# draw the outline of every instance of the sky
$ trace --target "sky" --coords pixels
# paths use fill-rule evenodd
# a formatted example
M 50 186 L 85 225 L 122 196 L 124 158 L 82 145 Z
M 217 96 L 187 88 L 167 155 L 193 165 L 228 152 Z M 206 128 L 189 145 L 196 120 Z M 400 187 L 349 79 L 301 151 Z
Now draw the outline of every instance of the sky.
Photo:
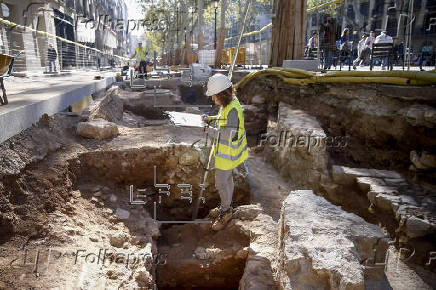
M 137 2 L 137 0 L 125 0 L 126 6 L 127 4 L 128 14 L 128 19 L 131 20 L 138 20 L 143 18 L 142 10 L 140 5 Z M 135 30 L 131 32 L 136 35 L 140 35 L 144 32 L 140 29 L 139 30 L 135 29 Z

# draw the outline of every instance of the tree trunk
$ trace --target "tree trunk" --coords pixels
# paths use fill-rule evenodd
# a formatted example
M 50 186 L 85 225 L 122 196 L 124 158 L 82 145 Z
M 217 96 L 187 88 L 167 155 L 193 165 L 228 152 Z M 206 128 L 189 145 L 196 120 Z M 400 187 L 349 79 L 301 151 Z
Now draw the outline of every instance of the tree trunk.
M 198 50 L 202 50 L 203 48 L 203 35 L 204 17 L 204 5 L 203 0 L 198 0 Z
M 363 30 L 364 32 L 365 28 L 364 25 L 363 27 L 364 21 L 364 16 L 361 14 L 360 9 L 360 1 L 358 0 L 353 0 L 352 4 L 355 17 L 355 23 L 357 24 L 359 31 Z M 356 30 L 358 29 L 353 29 Z
M 383 30 L 387 30 L 388 19 L 389 17 L 387 13 L 389 5 L 390 5 L 390 3 L 386 1 L 384 4 L 383 9 L 383 15 L 386 17 L 383 17 L 382 24 L 382 25 L 381 29 Z
M 192 64 L 193 62 L 193 58 L 191 45 L 191 41 L 193 38 L 193 28 L 196 26 L 197 22 L 197 21 L 192 25 L 191 29 L 188 34 L 186 43 L 185 44 L 185 54 L 184 52 L 185 58 L 184 63 L 188 65 Z
M 228 0 L 222 0 L 221 3 L 220 25 L 219 36 L 217 42 L 215 57 L 215 67 L 219 67 L 221 64 L 221 52 L 224 46 L 224 42 L 226 30 L 225 25 L 225 16 L 227 8 Z
M 284 60 L 298 59 L 302 59 L 304 54 L 304 44 L 306 9 L 306 0 L 282 1 L 274 0 L 274 11 L 273 13 L 275 16 L 272 21 L 271 59 L 270 64 L 273 66 L 282 66 Z
M 421 5 L 421 7 L 419 11 L 415 25 L 414 24 L 415 29 L 422 27 L 424 27 L 424 20 L 427 12 L 426 11 L 427 4 L 427 0 L 422 0 Z
M 373 17 L 373 13 L 372 15 L 375 5 L 375 0 L 370 0 L 369 3 L 369 13 L 368 17 L 369 21 L 369 29 L 367 30 L 373 30 L 375 31 L 374 21 Z

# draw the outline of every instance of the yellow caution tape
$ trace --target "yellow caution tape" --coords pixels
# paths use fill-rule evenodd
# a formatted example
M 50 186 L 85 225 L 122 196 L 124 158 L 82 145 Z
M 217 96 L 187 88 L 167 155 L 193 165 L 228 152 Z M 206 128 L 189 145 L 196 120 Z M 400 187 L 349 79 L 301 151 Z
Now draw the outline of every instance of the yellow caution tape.
M 130 59 L 124 57 L 107 53 L 104 52 L 95 48 L 92 48 L 82 44 L 54 35 L 45 31 L 40 31 L 27 26 L 23 26 L 10 21 L 0 17 L 0 22 L 10 26 L 16 27 L 22 29 L 26 31 L 29 30 L 43 36 L 52 37 L 66 43 L 77 45 L 79 47 L 95 51 L 105 55 L 108 55 L 116 57 L 122 60 L 128 61 Z

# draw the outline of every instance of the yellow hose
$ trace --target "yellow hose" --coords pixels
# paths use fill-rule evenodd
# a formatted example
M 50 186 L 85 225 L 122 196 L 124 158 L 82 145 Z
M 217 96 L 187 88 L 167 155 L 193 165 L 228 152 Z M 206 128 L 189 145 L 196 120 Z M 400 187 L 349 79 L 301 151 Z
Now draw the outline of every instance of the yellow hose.
M 316 73 L 304 70 L 293 68 L 285 68 L 277 67 L 273 67 L 270 69 L 266 69 L 269 70 L 282 71 L 287 72 L 291 72 L 297 74 L 298 74 L 309 77 L 316 75 Z
M 317 80 L 314 82 L 325 83 L 379 83 L 399 85 L 406 85 L 410 84 L 410 80 L 408 78 L 396 77 L 349 77 L 343 76 L 345 77 L 317 77 Z
M 250 81 L 255 78 L 269 76 L 278 76 L 285 82 L 293 85 L 302 86 L 317 83 L 379 83 L 397 85 L 415 85 L 419 86 L 432 85 L 436 85 L 436 70 L 425 72 L 395 71 L 379 71 L 375 72 L 371 71 L 350 71 L 330 72 L 324 75 L 316 75 L 315 73 L 297 69 L 272 67 L 274 68 L 253 72 L 244 77 L 240 82 L 235 85 L 236 88 L 242 88 Z
M 425 81 L 432 83 L 436 83 L 436 76 L 434 73 L 426 72 L 422 72 L 414 71 L 416 72 L 406 71 L 379 71 L 375 72 L 367 71 L 346 71 L 342 72 L 333 72 L 325 74 L 325 77 L 360 77 L 395 77 L 406 78 Z

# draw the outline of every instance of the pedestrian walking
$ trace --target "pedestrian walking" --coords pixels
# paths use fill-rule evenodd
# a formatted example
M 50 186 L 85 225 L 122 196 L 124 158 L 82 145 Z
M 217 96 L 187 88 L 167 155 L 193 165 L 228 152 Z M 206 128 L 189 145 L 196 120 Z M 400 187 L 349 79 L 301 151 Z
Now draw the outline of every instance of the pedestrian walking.
M 333 58 L 336 51 L 336 41 L 338 33 L 338 26 L 335 19 L 327 15 L 324 22 L 320 25 L 320 33 L 322 41 L 321 48 L 322 46 L 323 56 L 324 70 L 330 69 L 333 62 Z
M 47 53 L 47 57 L 49 65 L 49 72 L 56 72 L 56 62 L 55 64 L 57 57 L 57 53 L 55 49 L 52 44 L 49 44 L 49 47 Z

